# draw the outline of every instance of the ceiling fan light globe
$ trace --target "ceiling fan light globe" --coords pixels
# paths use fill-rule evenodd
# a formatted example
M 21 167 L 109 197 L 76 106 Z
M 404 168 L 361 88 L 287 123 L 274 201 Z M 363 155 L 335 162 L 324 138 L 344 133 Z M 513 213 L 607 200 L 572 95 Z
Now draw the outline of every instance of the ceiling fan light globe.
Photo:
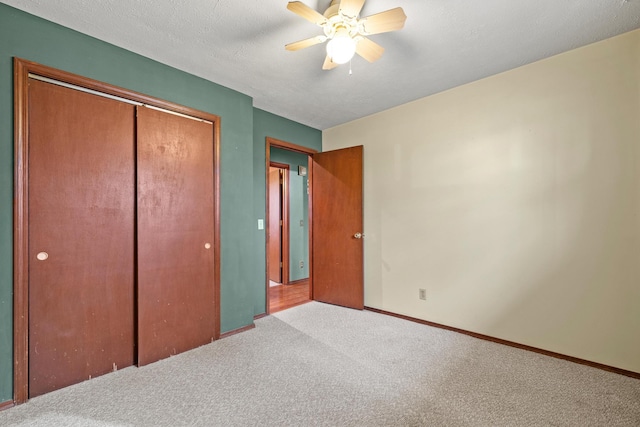
M 354 55 L 356 50 L 356 41 L 348 35 L 335 34 L 337 35 L 327 43 L 327 54 L 335 64 L 344 64 L 350 61 Z

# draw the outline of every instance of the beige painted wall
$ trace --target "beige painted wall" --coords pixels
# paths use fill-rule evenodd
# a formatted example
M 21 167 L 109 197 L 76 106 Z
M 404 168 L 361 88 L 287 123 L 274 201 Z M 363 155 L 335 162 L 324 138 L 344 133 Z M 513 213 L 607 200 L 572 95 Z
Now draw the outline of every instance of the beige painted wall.
M 323 131 L 323 150 L 364 144 L 365 170 L 365 305 L 408 315 L 633 371 L 640 372 L 640 34 L 638 30 Z M 418 300 L 418 288 L 426 288 L 427 301 Z

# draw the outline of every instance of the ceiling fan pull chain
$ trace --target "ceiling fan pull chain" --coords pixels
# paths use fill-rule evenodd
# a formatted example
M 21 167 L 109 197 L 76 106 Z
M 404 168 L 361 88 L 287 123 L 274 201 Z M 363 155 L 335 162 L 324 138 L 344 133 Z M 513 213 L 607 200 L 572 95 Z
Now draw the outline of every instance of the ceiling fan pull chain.
M 349 75 L 351 76 L 353 74 L 352 71 L 352 62 L 350 59 L 349 64 Z

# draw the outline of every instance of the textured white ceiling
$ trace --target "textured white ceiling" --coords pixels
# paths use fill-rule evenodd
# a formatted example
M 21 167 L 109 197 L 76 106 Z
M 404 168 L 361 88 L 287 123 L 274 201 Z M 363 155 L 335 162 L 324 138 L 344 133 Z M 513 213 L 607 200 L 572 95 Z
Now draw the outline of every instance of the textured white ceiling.
M 382 59 L 372 64 L 356 56 L 352 62 L 353 75 L 348 74 L 348 64 L 329 71 L 320 70 L 325 56 L 324 44 L 293 52 L 284 51 L 284 44 L 320 34 L 323 30 L 287 10 L 286 0 L 0 0 L 4 3 L 236 90 L 253 97 L 254 106 L 318 129 L 325 129 L 469 82 L 622 33 L 640 28 L 640 0 L 367 0 L 360 16 L 365 16 L 401 5 L 408 17 L 404 29 L 397 32 L 376 35 L 369 37 L 386 49 Z M 331 0 L 305 0 L 307 5 L 323 12 Z

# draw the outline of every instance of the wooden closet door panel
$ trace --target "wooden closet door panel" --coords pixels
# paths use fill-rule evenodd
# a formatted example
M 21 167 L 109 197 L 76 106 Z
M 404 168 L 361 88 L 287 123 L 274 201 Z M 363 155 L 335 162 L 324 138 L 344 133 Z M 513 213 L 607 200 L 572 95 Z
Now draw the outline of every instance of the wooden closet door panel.
M 214 338 L 214 189 L 213 128 L 212 124 L 138 106 L 137 121 L 138 213 L 138 364 L 143 365 L 211 342 Z
M 133 106 L 97 96 L 31 79 L 29 89 L 29 392 L 32 397 L 124 367 L 134 364 L 134 258 L 135 148 L 134 143 L 135 111 Z

